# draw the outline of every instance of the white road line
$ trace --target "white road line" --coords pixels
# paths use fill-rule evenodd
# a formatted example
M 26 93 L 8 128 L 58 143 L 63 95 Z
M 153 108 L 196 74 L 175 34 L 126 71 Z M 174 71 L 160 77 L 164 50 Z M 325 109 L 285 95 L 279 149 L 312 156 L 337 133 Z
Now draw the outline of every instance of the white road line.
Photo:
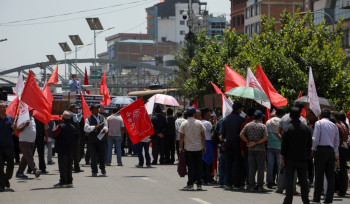
M 158 182 L 154 180 L 146 177 L 141 178 L 146 181 L 152 182 L 154 183 Z
M 211 203 L 203 200 L 199 198 L 190 198 L 190 199 L 202 204 L 211 204 Z

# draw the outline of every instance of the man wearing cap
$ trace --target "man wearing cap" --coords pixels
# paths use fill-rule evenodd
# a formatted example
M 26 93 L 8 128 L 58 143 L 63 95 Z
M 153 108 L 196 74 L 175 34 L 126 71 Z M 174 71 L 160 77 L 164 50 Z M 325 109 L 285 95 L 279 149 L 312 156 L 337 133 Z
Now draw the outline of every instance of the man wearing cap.
M 21 151 L 23 155 L 20 162 L 16 175 L 17 178 L 27 178 L 29 177 L 24 174 L 24 171 L 28 163 L 28 168 L 29 168 L 34 171 L 35 177 L 39 177 L 40 176 L 42 172 L 37 167 L 34 161 L 33 154 L 34 156 L 34 151 L 36 136 L 36 125 L 35 121 L 33 117 L 33 109 L 30 110 L 29 111 L 30 117 L 30 121 L 27 122 L 23 124 L 20 124 L 20 127 L 18 127 L 14 130 L 19 133 L 19 146 Z
M 5 191 L 5 187 L 9 188 L 10 186 L 10 182 L 8 181 L 12 178 L 14 167 L 14 148 L 13 135 L 12 137 L 13 130 L 12 126 L 14 122 L 14 120 L 11 116 L 7 115 L 6 114 L 6 105 L 4 101 L 0 101 L 0 192 L 4 192 Z M 6 161 L 6 172 L 4 172 L 4 167 Z
M 75 133 L 76 129 L 71 122 L 71 114 L 67 111 L 63 111 L 62 117 L 63 123 L 57 126 L 56 130 L 53 133 L 53 137 L 56 139 L 55 144 L 56 151 L 58 154 L 58 162 L 60 177 L 59 183 L 55 184 L 54 187 L 72 187 L 73 185 L 72 180 L 73 182 L 72 173 L 72 166 L 73 160 L 72 155 L 74 147 Z
M 81 170 L 79 165 L 80 159 L 80 125 L 81 115 L 82 114 L 78 113 L 78 106 L 75 104 L 71 104 L 69 113 L 71 117 L 68 119 L 66 120 L 69 120 L 75 128 L 74 140 L 73 149 L 73 154 L 74 168 L 74 172 L 76 173 L 83 172 L 83 170 Z
M 98 172 L 97 165 L 97 160 L 99 163 L 99 167 L 101 171 L 102 175 L 106 175 L 105 165 L 106 155 L 107 150 L 106 149 L 106 137 L 105 135 L 108 131 L 108 126 L 106 121 L 105 123 L 105 117 L 100 114 L 99 113 L 99 105 L 92 105 L 90 108 L 92 115 L 91 114 L 88 118 L 87 117 L 85 122 L 84 131 L 88 133 L 88 145 L 90 149 L 91 161 L 92 177 L 96 177 Z
M 206 142 L 204 133 L 205 129 L 201 121 L 195 119 L 196 109 L 194 108 L 187 109 L 188 119 L 183 122 L 182 123 L 179 129 L 180 135 L 180 151 L 185 151 L 186 159 L 186 164 L 188 168 L 188 180 L 187 185 L 182 189 L 187 190 L 193 190 L 193 184 L 196 183 L 197 185 L 197 190 L 202 190 L 201 174 L 202 160 L 202 156 L 206 151 Z
M 266 125 L 261 122 L 265 116 L 260 110 L 256 110 L 254 114 L 255 120 L 247 124 L 243 129 L 240 134 L 240 138 L 247 144 L 248 148 L 248 153 L 249 175 L 248 180 L 249 186 L 247 190 L 250 191 L 258 190 L 259 192 L 263 192 L 267 191 L 263 188 L 264 178 L 265 163 L 266 159 L 265 146 L 264 144 L 267 140 L 268 133 Z M 255 176 L 257 172 L 257 184 L 255 187 Z
M 224 141 L 225 149 L 225 156 L 226 166 L 225 170 L 226 174 L 226 183 L 225 190 L 233 190 L 233 184 L 235 188 L 238 189 L 240 188 L 240 178 L 239 174 L 240 170 L 241 160 L 240 138 L 239 136 L 241 124 L 243 123 L 244 119 L 239 115 L 242 111 L 243 108 L 241 103 L 235 102 L 232 107 L 233 111 L 227 116 L 223 120 L 221 129 L 220 140 Z
M 166 133 L 166 125 L 167 127 L 166 119 L 163 115 L 162 113 L 162 109 L 160 105 L 157 105 L 154 110 L 155 114 L 155 115 L 152 116 L 151 120 L 154 130 L 155 134 L 151 136 L 152 144 L 152 153 L 153 159 L 152 163 L 153 165 L 157 165 L 158 161 L 158 156 L 160 153 L 160 158 L 159 162 L 160 164 L 164 164 L 165 154 L 165 150 L 164 143 L 165 145 L 164 139 L 165 141 L 164 136 Z
M 77 78 L 76 74 L 72 74 L 72 80 L 69 81 L 70 90 L 71 92 L 75 92 L 79 91 L 80 87 L 80 83 L 78 79 Z

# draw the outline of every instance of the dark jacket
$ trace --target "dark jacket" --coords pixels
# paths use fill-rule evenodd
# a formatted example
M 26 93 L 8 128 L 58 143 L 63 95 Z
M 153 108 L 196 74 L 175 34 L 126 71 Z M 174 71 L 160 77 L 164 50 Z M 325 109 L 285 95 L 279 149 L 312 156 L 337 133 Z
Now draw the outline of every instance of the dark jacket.
M 56 135 L 55 145 L 56 152 L 59 154 L 71 154 L 75 138 L 75 127 L 71 124 L 72 123 L 68 120 L 61 124 L 60 124 L 57 131 L 58 131 L 60 132 L 57 137 L 54 130 L 53 136 L 55 137 Z
M 104 142 L 106 141 L 106 136 L 103 137 L 102 140 L 99 140 L 97 137 L 97 135 L 101 132 L 104 127 L 104 125 L 102 125 L 97 131 L 95 130 L 89 133 L 88 138 L 88 143 L 98 143 L 99 141 Z M 90 115 L 88 118 L 90 126 L 93 126 L 98 125 L 97 122 L 97 121 L 93 115 Z M 101 124 L 102 123 L 105 121 L 105 117 L 99 114 L 98 116 Z
M 6 114 L 5 119 L 0 118 L 0 147 L 14 147 L 13 137 L 12 133 L 13 133 L 12 125 L 14 121 L 14 120 L 11 116 L 7 115 Z
M 227 144 L 238 145 L 239 147 L 240 143 L 240 135 L 239 137 L 240 132 L 240 128 L 242 123 L 243 123 L 244 119 L 236 113 L 234 112 L 232 112 L 232 113 L 225 117 L 222 124 L 221 130 L 221 134 L 224 139 L 226 139 L 226 142 Z
M 312 139 L 311 128 L 307 126 L 298 120 L 294 121 L 295 120 L 292 120 L 283 131 L 282 134 L 281 153 L 285 158 L 285 160 L 302 161 L 307 161 L 311 156 Z
M 170 138 L 175 139 L 176 133 L 175 122 L 175 118 L 172 116 L 168 116 L 166 117 L 167 123 L 167 125 L 166 136 Z
M 161 133 L 164 135 L 166 135 L 166 128 L 167 126 L 166 119 L 162 114 L 158 113 L 156 115 L 152 116 L 151 121 L 154 129 L 155 135 Z
M 35 118 L 36 130 L 36 140 L 43 140 L 45 136 L 45 124 L 40 121 L 36 119 Z

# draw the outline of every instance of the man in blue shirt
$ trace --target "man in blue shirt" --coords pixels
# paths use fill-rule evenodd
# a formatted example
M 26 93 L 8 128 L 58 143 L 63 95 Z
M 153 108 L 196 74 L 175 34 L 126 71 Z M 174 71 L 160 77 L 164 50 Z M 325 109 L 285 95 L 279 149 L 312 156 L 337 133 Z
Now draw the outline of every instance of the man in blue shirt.
M 9 188 L 10 186 L 9 180 L 12 178 L 14 167 L 14 146 L 12 132 L 13 134 L 13 129 L 12 127 L 14 120 L 11 116 L 7 115 L 6 114 L 6 105 L 4 101 L 0 101 L 0 192 L 4 192 L 5 191 L 5 187 Z M 6 172 L 4 172 L 4 167 L 6 161 Z
M 69 81 L 70 89 L 71 93 L 72 91 L 76 92 L 79 91 L 80 87 L 80 83 L 75 74 L 72 74 L 72 80 Z

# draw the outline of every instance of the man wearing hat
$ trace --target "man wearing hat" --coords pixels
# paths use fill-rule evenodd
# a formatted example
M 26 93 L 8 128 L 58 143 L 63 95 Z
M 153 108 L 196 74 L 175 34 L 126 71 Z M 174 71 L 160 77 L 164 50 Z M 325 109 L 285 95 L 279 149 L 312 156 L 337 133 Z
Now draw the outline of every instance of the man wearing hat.
M 12 126 L 14 122 L 14 120 L 11 116 L 7 115 L 6 114 L 6 105 L 4 101 L 0 101 L 0 192 L 1 192 L 5 191 L 5 187 L 9 188 L 10 186 L 10 182 L 8 181 L 12 178 L 14 167 L 14 148 L 13 135 L 12 137 L 13 130 Z M 4 167 L 6 161 L 6 172 L 4 172 Z
M 187 190 L 193 190 L 193 184 L 196 183 L 197 185 L 197 190 L 202 190 L 201 174 L 202 166 L 202 154 L 206 154 L 206 141 L 204 133 L 205 128 L 201 121 L 195 119 L 196 109 L 192 107 L 187 110 L 188 118 L 187 120 L 183 121 L 179 129 L 180 135 L 180 151 L 185 151 L 186 159 L 186 164 L 188 168 L 188 180 L 187 185 L 182 189 Z
M 74 147 L 75 133 L 76 129 L 71 122 L 71 114 L 67 111 L 63 111 L 62 117 L 63 123 L 57 126 L 56 130 L 53 133 L 53 137 L 56 139 L 55 144 L 56 151 L 58 154 L 58 162 L 60 177 L 59 183 L 55 184 L 54 187 L 72 187 L 73 185 L 72 180 L 73 182 L 72 173 L 72 166 L 73 160 L 72 155 Z
M 165 143 L 165 139 L 164 137 L 166 133 L 166 129 L 167 125 L 166 118 L 163 116 L 162 111 L 162 107 L 159 105 L 157 105 L 154 110 L 155 114 L 155 115 L 152 116 L 151 120 L 154 130 L 155 134 L 151 136 L 152 144 L 152 155 L 153 159 L 152 164 L 157 166 L 158 161 L 158 157 L 160 153 L 160 158 L 159 162 L 160 164 L 164 164 L 165 156 L 165 146 L 164 148 Z
M 81 117 L 78 117 L 79 113 L 78 112 L 78 106 L 75 104 L 71 104 L 69 113 L 71 117 L 69 120 L 75 128 L 74 140 L 73 149 L 73 154 L 74 168 L 74 172 L 76 173 L 83 172 L 83 170 L 81 170 L 79 165 L 80 159 L 80 123 Z
M 97 160 L 99 163 L 99 167 L 101 171 L 102 175 L 106 175 L 105 165 L 106 159 L 106 151 L 107 153 L 106 144 L 106 137 L 105 135 L 108 131 L 108 126 L 103 115 L 99 114 L 99 110 L 100 106 L 98 105 L 91 105 L 90 109 L 92 114 L 88 118 L 87 117 L 85 122 L 84 131 L 88 133 L 88 145 L 90 150 L 92 175 L 94 177 L 96 177 L 98 172 L 97 165 Z M 97 137 L 100 136 L 99 138 Z
M 260 110 L 256 110 L 254 114 L 255 120 L 247 124 L 243 129 L 240 134 L 240 138 L 247 144 L 248 148 L 248 153 L 249 175 L 248 180 L 249 186 L 247 190 L 250 191 L 258 190 L 259 192 L 263 192 L 267 191 L 263 187 L 266 156 L 265 148 L 264 144 L 267 140 L 268 133 L 266 125 L 262 121 L 265 116 Z M 257 184 L 255 187 L 255 176 L 257 172 Z
M 240 177 L 239 175 L 241 163 L 240 137 L 239 136 L 241 124 L 243 123 L 244 119 L 239 115 L 242 111 L 243 108 L 241 103 L 235 102 L 232 107 L 233 111 L 227 116 L 223 120 L 221 130 L 221 136 L 219 140 L 224 141 L 225 149 L 225 156 L 226 166 L 225 170 L 226 174 L 226 183 L 225 190 L 232 190 L 234 186 L 237 190 L 240 186 Z

